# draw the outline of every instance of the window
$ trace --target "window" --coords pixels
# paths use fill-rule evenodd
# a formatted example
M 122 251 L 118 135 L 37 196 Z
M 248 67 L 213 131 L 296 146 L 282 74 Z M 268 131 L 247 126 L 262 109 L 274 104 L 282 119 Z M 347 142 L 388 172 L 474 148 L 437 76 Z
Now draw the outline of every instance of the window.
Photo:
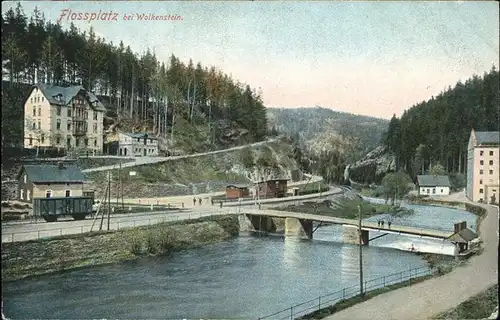
M 89 140 L 86 138 L 84 141 L 85 146 L 88 146 L 89 142 L 88 144 Z
M 36 106 L 33 106 L 33 116 L 36 116 Z
M 433 195 L 434 194 L 436 193 L 436 189 L 434 187 L 432 190 Z
M 65 193 L 65 197 L 71 197 L 71 190 L 66 190 Z
M 71 137 L 68 137 L 67 140 L 67 146 L 70 147 L 71 145 Z
M 480 165 L 484 165 L 484 161 L 482 160 L 480 160 Z
M 494 155 L 494 151 L 489 151 L 489 155 L 492 156 Z
M 42 96 L 41 99 L 42 103 L 44 100 L 44 96 Z
M 489 165 L 493 165 L 493 160 L 489 160 Z
M 443 189 L 440 189 L 440 193 L 442 194 L 443 193 Z
M 27 183 L 27 175 L 25 174 L 23 178 L 24 183 Z
M 20 199 L 20 200 L 24 200 L 24 191 L 22 188 L 20 191 L 20 197 L 19 195 Z
M 32 129 L 35 130 L 36 128 L 36 124 L 34 121 L 32 124 Z
M 46 198 L 51 198 L 52 196 L 52 191 L 51 190 L 47 190 L 46 193 Z
M 56 137 L 56 145 L 59 145 L 60 143 L 60 137 Z
M 41 136 L 41 142 L 43 145 L 45 138 L 44 134 L 43 133 Z
M 60 116 L 61 114 L 61 107 L 59 106 L 56 107 L 57 116 Z
M 137 142 L 140 142 L 140 139 L 138 137 Z
M 93 114 L 93 120 L 97 120 L 98 119 L 98 115 L 97 111 L 94 111 Z
M 38 109 L 38 116 L 41 116 L 41 106 L 39 106 Z
M 484 152 L 485 151 L 480 151 L 480 156 L 483 156 Z
M 59 119 L 57 119 L 56 124 L 56 130 L 60 130 L 61 128 L 61 120 Z
M 479 193 L 481 193 L 481 194 L 485 191 L 482 189 L 483 188 L 479 189 Z
M 37 125 L 38 123 L 38 129 L 41 129 L 41 121 L 38 121 Z
M 30 98 L 30 103 L 33 103 L 33 97 Z
M 149 141 L 151 145 L 153 142 L 153 140 L 151 139 Z
M 80 139 L 78 138 L 77 137 L 75 141 L 75 145 L 77 148 L 80 144 Z
M 483 180 L 481 178 L 479 181 L 479 184 L 483 184 Z
M 93 133 L 97 133 L 97 125 L 95 122 L 93 125 Z
M 489 170 L 489 174 L 492 175 L 493 175 L 493 170 Z
M 30 201 L 31 199 L 31 191 L 29 190 L 27 190 L 27 201 Z
M 479 175 L 480 173 L 482 176 L 483 172 L 483 169 L 480 169 L 479 171 Z
M 97 147 L 97 139 L 95 139 L 94 142 L 94 147 Z
M 72 111 L 70 107 L 68 107 L 67 110 L 67 116 L 70 117 L 72 116 Z
M 68 121 L 67 124 L 67 131 L 70 131 L 71 129 L 71 121 Z
M 29 145 L 31 146 L 33 143 L 33 139 L 31 135 L 29 135 Z

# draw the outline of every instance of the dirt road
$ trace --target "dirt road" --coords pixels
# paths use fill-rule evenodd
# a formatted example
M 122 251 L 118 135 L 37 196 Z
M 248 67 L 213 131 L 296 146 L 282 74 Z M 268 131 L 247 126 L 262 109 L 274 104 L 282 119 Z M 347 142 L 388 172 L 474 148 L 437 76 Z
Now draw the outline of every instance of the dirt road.
M 473 257 L 465 266 L 457 268 L 446 275 L 386 293 L 324 318 L 328 320 L 350 320 L 354 319 L 387 320 L 395 319 L 402 320 L 411 320 L 428 319 L 437 314 L 455 307 L 475 295 L 485 290 L 492 285 L 498 282 L 498 240 L 499 212 L 496 206 L 480 205 L 488 210 L 488 214 L 480 226 L 480 235 L 484 243 L 484 251 L 481 255 Z M 462 194 L 455 194 L 446 198 L 440 197 L 441 200 L 450 200 L 468 202 Z

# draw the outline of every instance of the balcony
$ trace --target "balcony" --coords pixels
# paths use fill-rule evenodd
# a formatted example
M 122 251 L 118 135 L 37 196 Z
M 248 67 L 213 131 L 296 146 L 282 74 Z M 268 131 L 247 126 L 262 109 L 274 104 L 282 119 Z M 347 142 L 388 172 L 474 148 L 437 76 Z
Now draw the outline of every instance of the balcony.
M 83 136 L 87 134 L 87 125 L 85 122 L 75 121 L 73 123 L 72 132 L 73 136 Z

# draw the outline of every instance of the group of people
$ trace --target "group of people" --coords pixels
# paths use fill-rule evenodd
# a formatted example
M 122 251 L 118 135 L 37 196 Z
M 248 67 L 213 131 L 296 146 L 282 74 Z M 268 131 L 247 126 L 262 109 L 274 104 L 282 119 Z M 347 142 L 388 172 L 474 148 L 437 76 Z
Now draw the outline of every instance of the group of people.
M 382 227 L 383 229 L 384 225 L 384 221 L 382 218 L 381 220 L 377 220 L 378 227 Z M 391 220 L 389 220 L 387 221 L 388 227 L 389 228 L 391 228 L 391 224 L 392 224 Z
M 195 206 L 197 201 L 196 197 L 193 197 L 193 206 Z M 202 205 L 202 200 L 199 196 L 198 201 L 199 205 Z

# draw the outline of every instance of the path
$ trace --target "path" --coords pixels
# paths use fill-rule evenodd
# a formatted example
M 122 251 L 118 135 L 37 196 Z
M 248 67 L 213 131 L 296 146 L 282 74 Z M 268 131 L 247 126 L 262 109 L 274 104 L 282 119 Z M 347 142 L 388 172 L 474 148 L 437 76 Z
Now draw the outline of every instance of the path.
M 327 320 L 350 320 L 354 319 L 387 320 L 395 319 L 402 320 L 411 320 L 428 319 L 437 314 L 453 308 L 498 282 L 498 236 L 499 216 L 498 207 L 480 205 L 488 210 L 488 214 L 480 225 L 480 235 L 484 243 L 484 250 L 481 255 L 472 257 L 465 266 L 456 268 L 451 272 L 443 276 L 435 278 L 407 287 L 385 293 L 341 311 L 325 318 Z M 442 197 L 438 199 L 451 201 L 453 199 L 468 203 L 463 194 L 454 194 L 447 197 Z
M 154 164 L 174 160 L 184 159 L 216 154 L 234 151 L 243 149 L 247 147 L 253 147 L 276 141 L 278 139 L 271 139 L 267 140 L 246 145 L 239 146 L 226 149 L 200 153 L 179 156 L 161 157 L 140 157 L 132 158 L 134 161 L 122 163 L 122 168 L 132 167 L 137 166 L 148 164 Z M 118 168 L 118 164 L 113 164 L 115 165 L 110 165 L 82 170 L 83 173 L 111 170 Z M 116 156 L 101 156 L 98 158 L 116 158 Z M 132 159 L 129 157 L 123 156 L 123 159 Z

